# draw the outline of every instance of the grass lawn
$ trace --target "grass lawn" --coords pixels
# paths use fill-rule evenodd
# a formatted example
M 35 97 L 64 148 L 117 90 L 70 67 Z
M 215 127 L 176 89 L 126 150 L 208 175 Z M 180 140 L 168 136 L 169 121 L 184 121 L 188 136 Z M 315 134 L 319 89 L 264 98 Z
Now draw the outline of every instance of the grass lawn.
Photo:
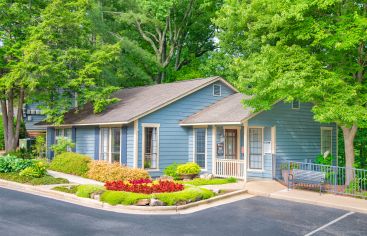
M 69 181 L 65 179 L 61 178 L 55 178 L 49 175 L 46 175 L 42 177 L 38 178 L 22 176 L 19 175 L 19 173 L 11 172 L 9 173 L 0 173 L 0 179 L 21 183 L 33 185 L 41 185 L 60 184 L 69 183 Z
M 207 185 L 219 185 L 231 183 L 236 183 L 237 181 L 237 179 L 233 178 L 224 178 L 226 179 L 221 178 L 207 179 L 196 178 L 190 181 L 177 181 L 183 184 L 188 184 L 196 186 Z

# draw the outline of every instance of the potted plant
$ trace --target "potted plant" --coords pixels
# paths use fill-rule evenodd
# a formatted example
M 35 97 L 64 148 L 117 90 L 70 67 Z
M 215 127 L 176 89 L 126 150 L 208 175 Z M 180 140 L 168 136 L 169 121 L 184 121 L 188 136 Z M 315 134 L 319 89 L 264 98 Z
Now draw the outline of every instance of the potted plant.
M 184 164 L 178 166 L 177 169 L 177 175 L 179 175 L 181 179 L 192 179 L 198 175 L 201 171 L 201 169 L 199 165 L 195 163 L 189 163 L 191 162 Z

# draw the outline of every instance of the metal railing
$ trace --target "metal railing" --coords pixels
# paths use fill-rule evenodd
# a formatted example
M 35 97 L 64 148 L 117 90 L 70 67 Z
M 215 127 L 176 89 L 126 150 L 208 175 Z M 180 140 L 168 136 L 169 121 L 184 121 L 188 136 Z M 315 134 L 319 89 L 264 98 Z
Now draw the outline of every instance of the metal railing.
M 350 168 L 318 164 L 301 162 L 291 161 L 282 161 L 277 163 L 277 173 L 276 178 L 288 185 L 288 175 L 292 173 L 293 169 L 307 170 L 310 171 L 323 172 L 325 175 L 325 181 L 323 187 L 324 191 L 336 194 L 347 195 L 359 197 L 363 198 L 367 198 L 367 170 L 362 169 Z M 302 184 L 302 187 L 316 187 L 305 184 Z

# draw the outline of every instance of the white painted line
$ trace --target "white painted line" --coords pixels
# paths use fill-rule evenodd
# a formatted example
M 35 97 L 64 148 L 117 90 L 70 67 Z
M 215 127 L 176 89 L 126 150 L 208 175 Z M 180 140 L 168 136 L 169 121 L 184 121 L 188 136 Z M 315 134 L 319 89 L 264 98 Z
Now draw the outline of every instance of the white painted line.
M 356 212 L 349 212 L 347 213 L 332 221 L 331 221 L 328 223 L 324 225 L 309 233 L 304 236 L 310 236 L 314 234 L 319 231 L 320 231 L 325 228 L 345 218 L 350 215 L 354 214 Z

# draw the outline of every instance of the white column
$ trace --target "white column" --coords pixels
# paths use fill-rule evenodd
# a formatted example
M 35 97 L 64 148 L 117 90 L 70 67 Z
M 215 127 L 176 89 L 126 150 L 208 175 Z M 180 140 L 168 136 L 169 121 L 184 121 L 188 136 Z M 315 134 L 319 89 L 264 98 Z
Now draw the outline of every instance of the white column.
M 212 174 L 215 175 L 216 175 L 216 151 L 217 153 L 216 148 L 216 126 L 213 125 L 212 128 Z
M 244 143 L 243 141 L 244 147 L 244 176 L 243 176 L 245 184 L 247 181 L 247 169 L 248 163 L 247 165 L 248 155 L 248 123 L 246 120 L 243 124 L 244 137 Z
M 271 137 L 272 147 L 271 145 L 272 151 L 271 149 L 272 153 L 272 172 L 273 178 L 275 178 L 276 170 L 276 127 L 274 126 L 272 127 L 271 128 Z
M 138 130 L 138 120 L 135 120 L 134 123 L 134 159 L 133 166 L 134 168 L 138 168 L 138 133 L 139 135 Z

